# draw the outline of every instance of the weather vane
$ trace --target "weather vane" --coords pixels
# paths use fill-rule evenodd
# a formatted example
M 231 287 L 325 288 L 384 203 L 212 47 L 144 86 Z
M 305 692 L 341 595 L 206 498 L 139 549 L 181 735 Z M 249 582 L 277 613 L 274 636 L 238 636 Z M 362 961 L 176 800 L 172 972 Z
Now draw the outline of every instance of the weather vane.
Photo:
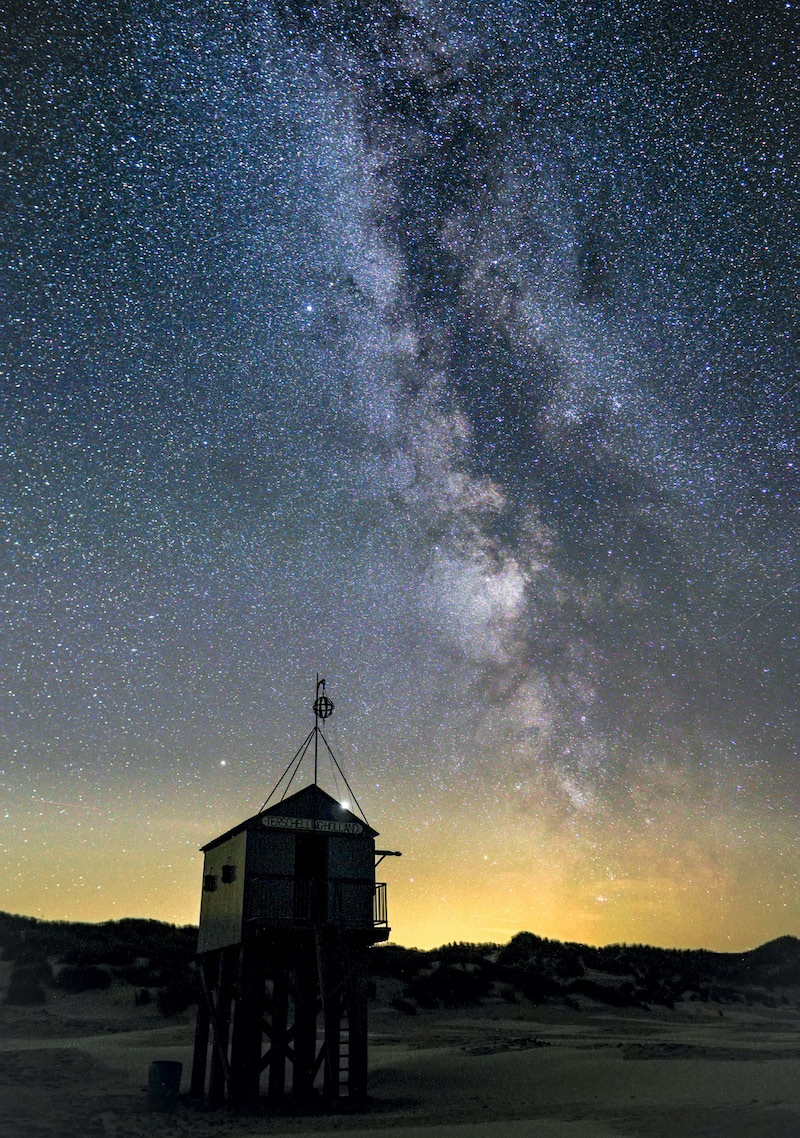
M 317 676 L 316 693 L 316 697 L 313 708 L 316 717 L 323 721 L 330 717 L 334 709 L 333 701 L 325 695 L 325 679 Z

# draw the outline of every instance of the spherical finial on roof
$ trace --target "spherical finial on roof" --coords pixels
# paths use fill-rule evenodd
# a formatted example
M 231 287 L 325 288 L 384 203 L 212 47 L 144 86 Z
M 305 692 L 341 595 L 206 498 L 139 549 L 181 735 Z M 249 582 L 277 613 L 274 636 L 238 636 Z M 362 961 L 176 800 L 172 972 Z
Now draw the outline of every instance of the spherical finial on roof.
M 325 679 L 320 679 L 317 684 L 317 697 L 313 706 L 313 710 L 318 718 L 324 721 L 331 715 L 334 709 L 333 701 L 325 695 Z

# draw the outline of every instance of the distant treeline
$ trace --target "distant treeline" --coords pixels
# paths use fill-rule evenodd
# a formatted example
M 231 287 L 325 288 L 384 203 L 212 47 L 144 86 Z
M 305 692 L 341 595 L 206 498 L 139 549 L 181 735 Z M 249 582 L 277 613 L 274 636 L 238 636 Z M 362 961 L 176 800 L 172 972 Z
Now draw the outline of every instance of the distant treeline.
M 372 975 L 390 976 L 405 983 L 403 996 L 396 1002 L 409 1012 L 415 1004 L 425 1007 L 471 1003 L 493 993 L 513 1003 L 520 997 L 535 1003 L 559 1000 L 579 1007 L 575 997 L 584 996 L 617 1006 L 673 1005 L 679 999 L 730 1002 L 791 1003 L 787 990 L 800 987 L 800 940 L 788 935 L 744 953 L 717 953 L 704 950 L 666 949 L 643 945 L 616 944 L 603 947 L 557 942 L 522 931 L 506 945 L 453 943 L 434 950 L 422 951 L 389 944 L 374 948 L 371 958 Z
M 101 923 L 50 921 L 0 912 L 0 943 L 4 960 L 15 959 L 18 953 L 34 950 L 45 956 L 58 956 L 73 964 L 105 964 L 128 965 L 140 957 L 163 953 L 167 956 L 193 957 L 197 948 L 197 926 L 176 926 L 155 920 L 129 918 Z
M 40 920 L 0 912 L 0 957 L 13 965 L 5 1003 L 32 1004 L 45 1002 L 49 987 L 75 992 L 108 988 L 115 979 L 134 986 L 136 1003 L 147 1004 L 154 1000 L 164 1014 L 176 1014 L 198 999 L 193 967 L 197 941 L 197 927 L 180 927 L 153 920 L 131 918 L 99 924 Z
M 394 981 L 394 1004 L 410 1014 L 421 1008 L 466 1005 L 494 995 L 512 1003 L 522 999 L 536 1003 L 560 1001 L 579 1007 L 578 996 L 617 1006 L 673 1005 L 679 999 L 776 1004 L 794 1002 L 800 982 L 800 939 L 787 935 L 745 953 L 721 953 L 621 944 L 599 947 L 554 941 L 523 931 L 505 945 L 454 943 L 432 950 L 420 950 L 393 944 L 377 945 L 369 952 L 372 981 Z M 0 912 L 0 956 L 13 965 L 6 1003 L 42 1003 L 50 986 L 74 992 L 108 987 L 115 981 L 133 985 L 137 1003 L 155 1002 L 165 1015 L 181 1011 L 198 999 L 195 963 L 197 929 L 193 925 L 180 927 L 153 920 L 131 918 L 97 924 L 47 921 Z

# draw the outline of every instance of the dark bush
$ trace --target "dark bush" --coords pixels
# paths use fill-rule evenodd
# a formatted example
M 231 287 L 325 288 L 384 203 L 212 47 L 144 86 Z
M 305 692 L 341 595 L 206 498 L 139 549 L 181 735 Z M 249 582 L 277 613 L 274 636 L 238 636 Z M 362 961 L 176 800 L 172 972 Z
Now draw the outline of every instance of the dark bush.
M 63 963 L 80 968 L 95 966 L 100 964 L 107 963 L 108 952 L 106 946 L 99 944 L 86 944 L 76 946 L 65 951 L 61 958 Z
M 560 996 L 564 990 L 559 982 L 553 978 L 532 969 L 519 974 L 518 981 L 519 989 L 525 997 L 533 1003 L 542 1003 L 553 997 Z
M 499 952 L 500 946 L 494 943 L 481 943 L 475 944 L 464 942 L 451 942 L 428 954 L 434 958 L 439 965 L 475 965 L 485 970 L 491 971 L 494 967 L 494 962 L 488 958 Z
M 61 959 L 66 964 L 78 966 L 88 966 L 104 964 L 119 967 L 133 964 L 137 956 L 136 946 L 113 939 L 106 940 L 99 936 L 76 943 L 63 952 Z
M 184 980 L 167 985 L 159 990 L 156 998 L 159 1011 L 165 1016 L 172 1016 L 182 1013 L 190 1004 L 197 1003 L 198 996 L 195 984 L 190 981 Z
M 412 978 L 405 988 L 405 995 L 412 998 L 421 1006 L 427 1008 L 434 1008 L 439 1006 L 440 1000 L 434 993 L 435 982 L 431 982 L 428 974 L 424 974 Z
M 17 969 L 12 973 L 7 994 L 4 1002 L 9 1005 L 28 1006 L 44 1003 L 47 997 L 38 972 L 36 968 L 23 967 Z
M 57 978 L 56 982 L 58 986 L 71 993 L 78 993 L 89 990 L 107 990 L 111 983 L 111 976 L 106 970 L 93 966 L 69 966 L 62 969 Z
M 585 970 L 579 946 L 567 945 L 541 938 L 530 933 L 519 933 L 498 953 L 495 971 L 498 978 L 522 991 L 529 998 L 537 1002 L 549 995 L 558 994 L 559 989 L 549 989 L 549 982 L 560 980 L 566 981 L 583 975 Z
M 408 948 L 394 944 L 377 945 L 370 950 L 368 958 L 369 970 L 372 975 L 404 980 L 408 980 L 429 962 L 431 954 L 418 949 Z
M 167 986 L 186 982 L 191 975 L 192 963 L 189 959 L 183 960 L 170 960 L 156 969 L 157 981 L 157 986 Z M 151 959 L 151 969 L 156 965 L 156 959 Z
M 522 964 L 526 963 L 539 954 L 543 945 L 547 943 L 540 937 L 528 932 L 520 932 L 513 937 L 505 947 L 501 949 L 498 955 L 497 963 L 504 967 Z
M 118 967 L 130 965 L 134 964 L 138 954 L 134 946 L 120 942 L 111 942 L 105 952 L 104 963 Z
M 583 963 L 579 954 L 576 950 L 566 948 L 553 959 L 552 964 L 553 975 L 558 978 L 566 980 L 583 976 L 585 971 Z
M 160 970 L 149 965 L 131 965 L 131 966 L 120 968 L 119 973 L 120 978 L 133 985 L 140 986 L 149 986 L 153 987 L 157 986 L 162 982 L 161 977 Z
M 40 983 L 49 986 L 53 985 L 53 972 L 50 963 L 41 955 L 29 949 L 24 949 L 17 958 L 12 971 L 12 975 L 20 971 L 25 971 L 35 978 Z
M 639 988 L 636 992 L 636 1002 L 645 1005 L 656 1004 L 670 1008 L 674 1008 L 674 1000 L 672 996 L 662 988 L 657 986 L 653 986 L 645 988 Z
M 436 1007 L 442 1004 L 454 1006 L 474 1004 L 489 992 L 490 982 L 484 971 L 479 968 L 472 968 L 444 965 L 430 972 L 416 976 L 407 985 L 406 994 L 416 1000 L 422 1007 Z
M 638 1006 L 639 1000 L 633 992 L 631 985 L 617 987 L 613 985 L 600 984 L 588 979 L 581 977 L 569 984 L 565 990 L 569 994 L 581 994 L 612 1006 L 621 1007 Z
M 417 1015 L 417 1007 L 410 1001 L 401 997 L 397 997 L 391 1001 L 392 1006 L 399 1011 L 408 1015 Z
M 134 1000 L 135 1006 L 144 1006 L 149 1005 L 152 1001 L 152 997 L 149 988 L 141 988 L 135 995 Z
M 193 960 L 196 954 L 196 947 L 193 942 L 189 944 L 165 944 L 156 951 L 149 954 L 152 965 L 158 963 L 161 967 L 173 966 L 185 966 Z

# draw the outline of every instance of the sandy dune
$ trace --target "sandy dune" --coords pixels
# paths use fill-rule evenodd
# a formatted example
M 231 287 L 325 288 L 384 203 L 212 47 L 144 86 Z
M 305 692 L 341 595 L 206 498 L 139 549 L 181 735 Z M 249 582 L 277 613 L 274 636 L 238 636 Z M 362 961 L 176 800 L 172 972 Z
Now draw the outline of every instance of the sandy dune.
M 336 1130 L 337 1138 L 386 1138 L 388 1133 L 394 1138 L 485 1138 L 489 1136 L 493 1138 L 615 1138 L 621 1132 L 599 1123 L 579 1121 L 562 1121 L 538 1118 L 525 1120 L 482 1122 L 428 1126 L 399 1127 L 391 1129 Z M 318 1135 L 318 1131 L 298 1135 L 297 1138 L 306 1138 L 310 1134 Z
M 144 1089 L 152 1059 L 177 1059 L 184 1063 L 184 1088 L 188 1080 L 193 1017 L 165 1020 L 151 1009 L 132 1009 L 128 992 L 55 998 L 45 1009 L 0 1008 L 0 1138 L 118 1138 L 184 1136 L 188 1138 L 326 1134 L 371 1138 L 391 1132 L 392 1138 L 604 1138 L 635 1135 L 650 1138 L 795 1138 L 800 1134 L 800 1013 L 793 1007 L 770 1009 L 686 1003 L 671 1011 L 617 1011 L 487 1003 L 481 1008 L 406 1016 L 387 1006 L 372 1009 L 371 1111 L 355 1115 L 300 1117 L 210 1112 L 184 1103 L 168 1117 L 146 1112 Z

